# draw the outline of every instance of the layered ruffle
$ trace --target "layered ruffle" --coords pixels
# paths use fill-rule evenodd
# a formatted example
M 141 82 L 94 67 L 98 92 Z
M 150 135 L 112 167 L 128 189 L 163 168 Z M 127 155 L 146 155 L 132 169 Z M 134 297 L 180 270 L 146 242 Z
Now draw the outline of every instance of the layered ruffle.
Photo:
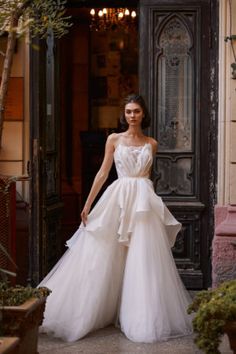
M 135 225 L 141 213 L 151 213 L 163 223 L 166 228 L 166 232 L 170 247 L 174 245 L 177 233 L 181 230 L 181 225 L 173 216 L 164 204 L 161 198 L 155 194 L 151 180 L 147 178 L 139 177 L 121 177 L 110 185 L 89 215 L 86 227 L 86 232 L 91 232 L 98 237 L 100 235 L 102 238 L 106 233 L 102 230 L 111 228 L 117 235 L 117 241 L 129 245 Z M 67 242 L 67 246 L 70 247 L 74 244 L 79 234 L 79 232 Z M 79 227 L 83 229 L 83 224 Z

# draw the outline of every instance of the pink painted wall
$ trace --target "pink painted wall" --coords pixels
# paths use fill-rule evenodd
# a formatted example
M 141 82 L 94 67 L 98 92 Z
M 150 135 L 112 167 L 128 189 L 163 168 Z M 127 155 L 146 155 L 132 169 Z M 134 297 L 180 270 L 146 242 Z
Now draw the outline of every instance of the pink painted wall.
M 212 246 L 213 250 L 212 255 L 212 286 L 215 287 L 224 281 L 234 279 L 236 279 L 236 206 L 215 206 L 215 234 Z

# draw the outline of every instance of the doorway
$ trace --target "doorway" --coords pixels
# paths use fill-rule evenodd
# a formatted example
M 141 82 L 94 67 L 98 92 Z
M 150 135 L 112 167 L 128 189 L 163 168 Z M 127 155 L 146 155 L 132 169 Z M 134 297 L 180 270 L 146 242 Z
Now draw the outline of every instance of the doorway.
M 62 244 L 74 233 L 80 223 L 80 212 L 88 194 L 94 177 L 99 168 L 103 158 L 105 142 L 107 137 L 110 133 L 120 131 L 119 117 L 120 113 L 120 103 L 122 98 L 133 92 L 138 92 L 138 22 L 137 18 L 129 16 L 124 23 L 118 22 L 109 24 L 108 28 L 104 28 L 104 23 L 90 14 L 92 8 L 87 7 L 76 9 L 70 9 L 69 12 L 72 17 L 73 26 L 67 36 L 60 41 L 60 62 L 61 132 L 61 194 L 64 205 L 62 224 Z M 116 177 L 116 172 L 113 166 L 108 180 L 100 193 L 98 198 L 103 191 Z M 138 9 L 129 7 L 129 13 L 133 12 Z M 107 9 L 107 11 L 120 11 L 121 9 Z M 99 11 L 96 7 L 95 14 Z

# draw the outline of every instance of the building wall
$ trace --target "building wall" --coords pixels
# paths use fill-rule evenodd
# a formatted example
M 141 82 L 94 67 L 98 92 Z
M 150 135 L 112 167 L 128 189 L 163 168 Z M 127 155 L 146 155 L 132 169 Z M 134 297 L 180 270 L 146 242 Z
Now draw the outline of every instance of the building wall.
M 5 113 L 5 117 L 3 127 L 2 147 L 0 150 L 0 174 L 21 177 L 27 174 L 27 162 L 29 159 L 29 56 L 28 45 L 26 45 L 25 39 L 18 39 L 14 56 L 7 101 Z M 19 194 L 24 200 L 28 200 L 28 182 L 17 181 L 17 190 Z M 2 37 L 0 40 L 0 48 L 4 53 L 6 46 L 7 37 Z M 3 56 L 0 56 L 0 71 L 3 66 Z
M 236 36 L 236 23 L 235 19 L 236 13 L 236 0 L 232 0 L 230 5 L 230 1 L 222 0 L 220 2 L 220 22 L 219 45 L 219 107 L 218 158 L 218 204 L 221 205 L 229 204 L 231 205 L 236 204 L 236 122 L 236 80 L 232 79 L 231 68 L 232 63 L 236 62 L 236 58 L 234 58 L 233 48 L 236 53 L 236 40 L 231 40 L 225 41 L 225 38 L 235 34 Z
M 17 191 L 16 200 L 13 197 L 10 210 L 12 214 L 12 223 L 8 233 L 4 233 L 5 229 L 1 230 L 1 236 L 3 240 L 6 237 L 13 241 L 11 250 L 8 250 L 14 259 L 18 267 L 17 274 L 16 283 L 26 285 L 28 276 L 28 265 L 29 256 L 28 252 L 29 246 L 29 209 L 28 205 L 29 201 L 29 181 L 21 178 L 27 175 L 27 163 L 29 160 L 29 142 L 30 144 L 29 134 L 29 47 L 26 43 L 25 39 L 18 39 L 14 55 L 13 63 L 9 87 L 3 127 L 2 147 L 0 150 L 0 175 L 8 175 L 17 177 L 19 180 L 16 184 Z M 7 37 L 0 37 L 0 50 L 5 52 Z M 3 57 L 0 55 L 0 76 L 3 65 Z

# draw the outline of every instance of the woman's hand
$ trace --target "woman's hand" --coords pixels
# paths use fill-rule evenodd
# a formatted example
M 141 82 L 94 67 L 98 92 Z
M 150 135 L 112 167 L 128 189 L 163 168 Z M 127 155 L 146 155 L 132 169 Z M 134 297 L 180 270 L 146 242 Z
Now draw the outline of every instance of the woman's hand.
M 86 226 L 87 221 L 87 217 L 89 213 L 90 209 L 90 207 L 85 205 L 81 213 L 81 219 L 84 226 Z

